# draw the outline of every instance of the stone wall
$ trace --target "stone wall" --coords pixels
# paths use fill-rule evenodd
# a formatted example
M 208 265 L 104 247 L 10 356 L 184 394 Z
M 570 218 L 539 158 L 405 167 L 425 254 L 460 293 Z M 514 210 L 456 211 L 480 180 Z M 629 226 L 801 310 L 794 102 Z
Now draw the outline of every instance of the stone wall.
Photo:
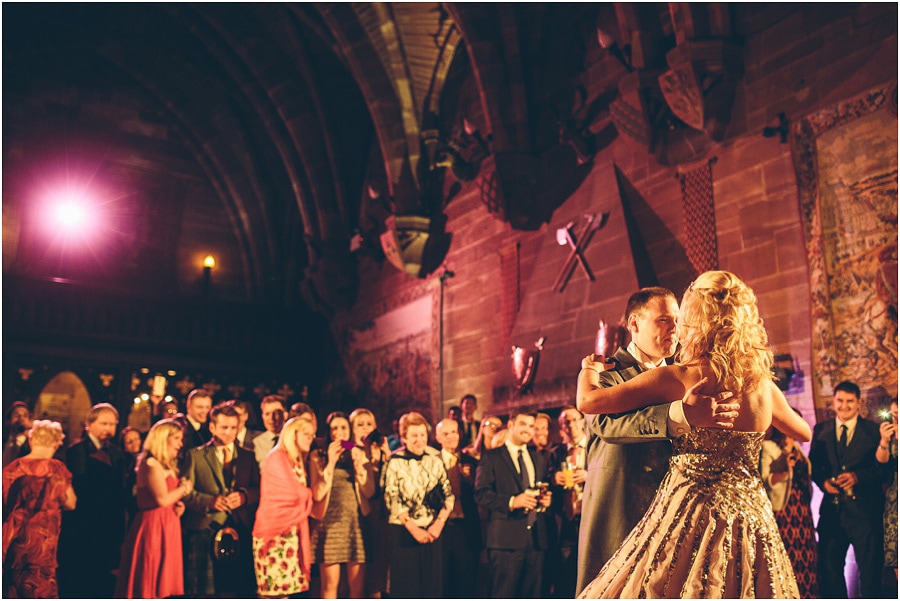
M 639 286 L 618 190 L 623 179 L 633 190 L 631 206 L 659 284 L 671 287 L 679 297 L 690 280 L 684 263 L 682 197 L 675 169 L 658 166 L 645 149 L 621 137 L 595 156 L 589 175 L 543 227 L 533 232 L 515 231 L 488 213 L 472 183 L 445 209 L 453 241 L 445 266 L 456 275 L 439 282 L 440 269 L 430 277 L 433 291 L 444 287 L 443 304 L 433 327 L 442 328 L 442 374 L 438 403 L 445 409 L 470 392 L 478 396 L 481 413 L 505 412 L 514 405 L 553 408 L 573 401 L 580 358 L 592 351 L 599 318 L 613 323 L 620 318 L 628 295 Z M 786 395 L 811 423 L 815 421 L 814 402 L 807 377 L 810 367 L 809 288 L 805 249 L 790 145 L 761 135 L 762 127 L 775 124 L 781 111 L 791 120 L 897 76 L 897 5 L 736 4 L 735 28 L 744 38 L 745 75 L 739 87 L 728 139 L 712 152 L 719 267 L 737 273 L 756 291 L 774 351 L 791 355 L 798 371 Z M 569 250 L 556 243 L 556 230 L 586 213 L 609 212 L 609 219 L 584 252 L 597 281 L 591 283 L 577 267 L 562 294 L 552 288 Z M 385 262 L 379 269 L 368 262 L 360 270 L 360 299 L 352 313 L 336 317 L 332 325 L 336 333 L 354 321 L 354 314 L 422 286 Z M 511 373 L 511 345 L 530 348 L 541 335 L 546 339 L 532 393 L 523 395 L 516 391 Z M 519 308 L 509 332 L 504 332 L 501 313 L 515 291 L 508 283 L 518 280 Z M 515 279 L 501 267 L 501 253 L 513 251 L 518 243 L 518 273 Z

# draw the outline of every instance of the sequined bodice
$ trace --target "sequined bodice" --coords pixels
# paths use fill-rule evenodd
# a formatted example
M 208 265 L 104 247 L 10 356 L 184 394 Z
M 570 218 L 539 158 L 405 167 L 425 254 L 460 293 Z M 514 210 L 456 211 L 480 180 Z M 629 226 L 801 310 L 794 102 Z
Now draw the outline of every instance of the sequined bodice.
M 680 471 L 687 477 L 694 480 L 701 480 L 708 484 L 723 481 L 735 483 L 749 479 L 759 480 L 759 459 L 764 433 L 758 432 L 745 432 L 708 428 L 698 428 L 673 441 L 674 453 L 670 463 L 672 469 Z

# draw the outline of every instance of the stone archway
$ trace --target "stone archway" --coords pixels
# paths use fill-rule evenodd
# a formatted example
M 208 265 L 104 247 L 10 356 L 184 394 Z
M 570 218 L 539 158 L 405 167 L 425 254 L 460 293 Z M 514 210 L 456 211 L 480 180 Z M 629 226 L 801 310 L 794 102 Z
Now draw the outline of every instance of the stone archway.
M 92 405 L 90 394 L 81 379 L 74 373 L 70 371 L 62 371 L 53 377 L 42 389 L 35 404 L 34 413 L 35 419 L 47 419 L 60 422 L 66 435 L 65 446 L 81 438 L 85 420 L 89 413 Z

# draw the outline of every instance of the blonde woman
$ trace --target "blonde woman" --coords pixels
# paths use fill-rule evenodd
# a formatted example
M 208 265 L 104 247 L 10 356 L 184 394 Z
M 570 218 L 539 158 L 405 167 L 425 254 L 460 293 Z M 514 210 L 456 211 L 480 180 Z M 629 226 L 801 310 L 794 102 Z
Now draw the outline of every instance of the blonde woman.
M 7 516 L 3 523 L 3 560 L 5 585 L 3 597 L 34 598 L 59 598 L 56 574 L 58 543 L 62 510 L 73 510 L 76 505 L 76 496 L 72 486 L 72 475 L 63 463 L 53 457 L 65 437 L 59 423 L 46 420 L 34 420 L 28 434 L 31 452 L 27 455 L 16 459 L 3 469 L 3 498 L 4 512 Z
M 315 437 L 315 424 L 307 415 L 289 419 L 284 425 L 277 443 L 267 456 L 261 471 L 260 498 L 253 529 L 253 550 L 258 596 L 262 598 L 288 597 L 309 590 L 311 564 L 309 518 L 313 503 L 307 470 L 305 466 L 310 447 Z
M 493 441 L 496 434 L 503 429 L 503 422 L 499 417 L 493 416 L 487 416 L 482 421 L 476 440 L 470 445 L 464 448 L 462 451 L 477 460 L 479 460 L 483 451 L 494 448 Z
M 186 509 L 182 499 L 194 489 L 190 479 L 179 478 L 177 459 L 183 444 L 184 432 L 177 421 L 166 419 L 155 423 L 148 433 L 136 465 L 136 495 L 138 512 L 125 539 L 116 587 L 115 598 L 162 598 L 184 594 L 180 517 Z
M 381 598 L 387 587 L 389 548 L 387 516 L 385 510 L 383 500 L 377 489 L 384 463 L 388 460 L 391 454 L 386 437 L 377 430 L 376 418 L 370 410 L 365 408 L 356 408 L 349 416 L 353 442 L 365 453 L 367 461 L 365 465 L 367 477 L 373 485 L 373 496 L 368 499 L 363 495 L 359 495 L 367 562 L 365 573 L 365 596 L 369 598 Z
M 675 365 L 656 368 L 611 388 L 600 388 L 597 378 L 604 367 L 603 357 L 586 356 L 578 378 L 577 409 L 592 414 L 618 413 L 700 394 L 733 393 L 741 408 L 732 429 L 697 428 L 673 441 L 674 452 L 668 472 L 646 514 L 593 581 L 582 592 L 581 597 L 659 598 L 664 597 L 777 597 L 798 598 L 799 590 L 758 469 L 761 444 L 770 424 L 796 440 L 809 441 L 811 427 L 791 409 L 773 381 L 771 369 L 773 358 L 753 291 L 731 272 L 715 271 L 701 274 L 685 292 L 676 330 L 682 346 Z

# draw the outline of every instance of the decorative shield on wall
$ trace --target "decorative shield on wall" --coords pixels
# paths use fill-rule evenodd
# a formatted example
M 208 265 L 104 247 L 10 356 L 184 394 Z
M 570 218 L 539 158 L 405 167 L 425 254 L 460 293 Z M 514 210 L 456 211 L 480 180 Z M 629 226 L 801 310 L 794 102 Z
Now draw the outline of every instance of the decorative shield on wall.
M 516 387 L 519 391 L 524 392 L 530 388 L 532 384 L 537 370 L 540 352 L 542 350 L 545 337 L 541 337 L 534 345 L 534 350 L 527 349 L 517 346 L 512 346 L 512 362 L 513 374 L 516 380 Z
M 702 94 L 693 65 L 686 53 L 677 47 L 666 55 L 671 69 L 659 76 L 659 87 L 673 113 L 688 125 L 698 130 L 704 129 L 704 107 Z

